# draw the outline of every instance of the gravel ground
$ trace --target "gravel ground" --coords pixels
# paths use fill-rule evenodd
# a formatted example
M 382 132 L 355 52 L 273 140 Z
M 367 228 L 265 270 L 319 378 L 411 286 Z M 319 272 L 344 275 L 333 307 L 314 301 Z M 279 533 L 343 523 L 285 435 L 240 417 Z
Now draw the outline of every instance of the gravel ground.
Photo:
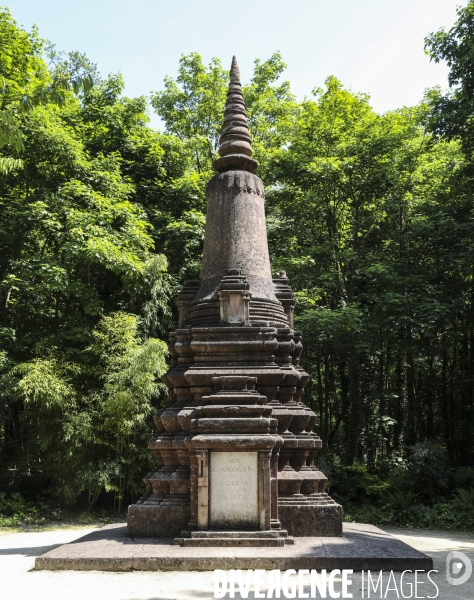
M 20 600 L 77 600 L 196 600 L 213 598 L 214 576 L 212 572 L 143 572 L 117 573 L 92 571 L 86 572 L 62 571 L 58 572 L 34 571 L 34 558 L 57 546 L 74 540 L 94 530 L 94 527 L 79 528 L 37 532 L 5 533 L 0 536 L 0 598 Z M 437 587 L 427 579 L 427 575 L 423 573 L 418 574 L 419 583 L 415 595 L 414 576 L 405 576 L 403 588 L 400 584 L 400 574 L 396 572 L 391 580 L 390 573 L 384 572 L 382 576 L 383 585 L 369 595 L 367 589 L 367 576 L 363 580 L 360 572 L 349 576 L 353 583 L 348 589 L 354 599 L 371 598 L 437 598 L 441 600 L 474 600 L 474 571 L 469 581 L 459 586 L 449 585 L 446 579 L 446 558 L 449 552 L 454 550 L 465 553 L 474 563 L 474 535 L 469 533 L 426 530 L 386 530 L 396 537 L 433 557 L 434 567 L 439 572 L 430 575 Z M 336 576 L 334 590 L 341 593 L 341 580 Z M 247 597 L 251 600 L 255 598 L 252 589 Z M 237 599 L 241 598 L 237 588 L 235 595 Z M 375 582 L 379 575 L 378 571 L 373 577 Z M 309 584 L 303 591 L 310 592 Z

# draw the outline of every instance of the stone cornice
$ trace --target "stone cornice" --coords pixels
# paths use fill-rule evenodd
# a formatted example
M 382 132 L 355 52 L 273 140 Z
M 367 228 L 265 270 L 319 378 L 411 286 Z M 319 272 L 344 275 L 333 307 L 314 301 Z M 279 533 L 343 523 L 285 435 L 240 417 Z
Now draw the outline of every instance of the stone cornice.
M 259 177 L 252 173 L 245 171 L 238 170 L 234 171 L 228 171 L 215 176 L 209 182 L 207 191 L 211 194 L 222 191 L 232 191 L 236 194 L 246 190 L 247 193 L 259 195 L 263 200 L 265 196 L 263 183 Z

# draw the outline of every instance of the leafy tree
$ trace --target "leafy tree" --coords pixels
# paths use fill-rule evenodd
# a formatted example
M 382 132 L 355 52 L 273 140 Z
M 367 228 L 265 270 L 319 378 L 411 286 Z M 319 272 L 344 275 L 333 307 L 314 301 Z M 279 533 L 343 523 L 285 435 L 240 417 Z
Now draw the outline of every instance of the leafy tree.
M 178 76 L 175 82 L 171 77 L 165 77 L 165 89 L 152 95 L 151 102 L 157 113 L 164 119 L 167 131 L 175 135 L 190 148 L 195 162 L 195 168 L 198 174 L 211 170 L 211 164 L 217 150 L 223 111 L 228 83 L 227 73 L 223 70 L 219 59 L 213 59 L 208 68 L 204 67 L 200 54 L 193 53 L 181 57 Z
M 466 6 L 457 8 L 458 21 L 447 31 L 443 28 L 425 38 L 425 49 L 431 59 L 438 63 L 445 60 L 450 70 L 448 76 L 448 80 L 451 91 L 444 95 L 438 87 L 430 91 L 428 95 L 432 110 L 429 121 L 431 128 L 438 134 L 462 138 L 463 146 L 468 154 L 472 154 L 474 134 L 472 122 L 472 117 L 474 110 L 474 2 L 469 0 Z
M 321 416 L 321 433 L 326 444 L 349 464 L 355 460 L 368 463 L 369 467 L 419 441 L 440 436 L 447 442 L 452 462 L 468 460 L 463 451 L 470 436 L 458 439 L 467 415 L 459 395 L 452 403 L 439 392 L 447 393 L 446 371 L 436 369 L 437 360 L 444 360 L 447 369 L 454 343 L 453 365 L 457 364 L 457 343 L 449 334 L 454 320 L 468 317 L 470 307 L 462 318 L 464 291 L 470 286 L 467 232 L 472 223 L 464 198 L 450 193 L 450 182 L 462 166 L 462 157 L 456 142 L 434 142 L 422 125 L 429 108 L 425 105 L 381 115 L 374 114 L 366 96 L 350 94 L 333 78 L 327 79 L 327 91 L 315 90 L 315 100 L 307 100 L 301 104 L 290 144 L 274 155 L 274 171 L 277 183 L 269 195 L 270 209 L 278 225 L 269 231 L 274 265 L 287 271 L 299 295 L 299 322 L 306 333 L 306 367 L 313 376 L 306 393 Z M 452 239 L 463 240 L 453 247 Z
M 22 167 L 0 175 L 0 295 L 3 299 L 0 319 L 2 398 L 0 426 L 2 478 L 12 478 L 12 484 L 33 493 L 36 486 L 45 487 L 72 499 L 86 483 L 88 473 L 100 472 L 103 489 L 115 492 L 118 502 L 134 493 L 138 474 L 144 463 L 131 457 L 146 457 L 146 419 L 160 396 L 155 380 L 165 369 L 165 344 L 154 337 L 165 332 L 171 317 L 168 301 L 174 287 L 165 255 L 155 252 L 152 228 L 136 196 L 136 182 L 125 171 L 135 162 L 135 147 L 149 146 L 146 152 L 152 169 L 159 170 L 157 157 L 165 154 L 146 125 L 143 102 L 120 99 L 121 79 L 112 77 L 99 82 L 98 89 L 83 89 L 79 96 L 65 90 L 54 104 L 46 94 L 44 102 L 18 112 L 16 123 L 21 130 L 23 149 Z M 42 43 L 19 29 L 5 11 L 0 29 L 6 40 L 19 40 L 14 58 L 20 66 L 11 69 L 11 82 L 28 67 L 27 84 L 37 69 L 39 82 L 30 89 L 30 97 L 52 81 L 90 64 L 83 56 L 73 52 L 67 59 L 50 49 L 50 67 L 41 58 Z M 120 326 L 126 347 L 121 347 L 118 335 L 112 337 L 117 349 L 108 348 L 109 357 L 121 356 L 121 372 L 91 349 L 100 330 Z M 109 129 L 116 127 L 107 144 L 96 141 L 107 112 L 111 113 Z M 109 413 L 119 400 L 128 411 L 128 421 L 121 421 Z M 94 500 L 99 485 L 90 480 L 89 497 Z M 93 101 L 104 108 L 91 115 Z M 133 398 L 124 393 L 125 386 L 133 390 Z M 98 360 L 102 367 L 100 374 L 96 367 Z
M 101 491 L 114 492 L 119 510 L 124 497 L 140 494 L 137 485 L 145 465 L 150 462 L 146 447 L 146 422 L 153 412 L 151 401 L 159 394 L 157 380 L 166 370 L 166 343 L 149 337 L 144 343 L 139 338 L 137 317 L 121 313 L 114 313 L 102 318 L 93 332 L 93 343 L 86 351 L 94 361 L 94 367 L 65 361 L 62 357 L 52 355 L 16 365 L 14 373 L 20 376 L 15 391 L 18 398 L 23 399 L 31 429 L 27 443 L 29 456 L 41 459 L 42 470 L 54 483 L 54 491 L 66 499 L 74 499 L 82 489 L 88 490 L 89 510 Z M 32 448 L 38 440 L 39 448 Z
M 50 46 L 50 57 L 56 59 L 55 71 L 49 71 L 43 59 L 44 42 L 40 39 L 36 28 L 29 34 L 17 26 L 8 9 L 0 9 L 0 84 L 1 101 L 0 108 L 0 148 L 9 147 L 16 155 L 24 149 L 23 134 L 19 124 L 21 113 L 31 111 L 38 106 L 48 104 L 63 105 L 70 90 L 77 94 L 82 90 L 87 91 L 93 86 L 93 79 L 89 68 L 84 70 L 84 56 L 71 52 L 70 61 L 57 59 L 61 58 Z M 21 160 L 10 156 L 0 156 L 0 170 L 5 173 L 22 165 Z

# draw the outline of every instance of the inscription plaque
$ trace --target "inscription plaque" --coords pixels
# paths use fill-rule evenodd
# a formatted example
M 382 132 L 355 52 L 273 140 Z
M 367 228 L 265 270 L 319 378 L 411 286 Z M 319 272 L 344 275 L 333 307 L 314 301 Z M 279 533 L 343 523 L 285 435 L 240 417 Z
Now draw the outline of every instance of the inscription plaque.
M 210 455 L 210 528 L 225 529 L 258 528 L 258 452 L 216 452 L 212 451 Z

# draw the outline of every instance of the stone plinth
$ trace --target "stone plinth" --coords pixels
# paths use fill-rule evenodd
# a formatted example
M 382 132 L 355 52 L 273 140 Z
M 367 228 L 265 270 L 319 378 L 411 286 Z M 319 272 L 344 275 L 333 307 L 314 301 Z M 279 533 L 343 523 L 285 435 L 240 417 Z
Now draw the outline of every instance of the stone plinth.
M 375 527 L 371 525 L 345 523 L 343 537 L 296 537 L 293 545 L 266 547 L 211 547 L 184 547 L 174 544 L 172 539 L 140 538 L 130 539 L 126 534 L 126 526 L 110 525 L 68 544 L 58 547 L 43 555 L 36 558 L 35 565 L 36 570 L 81 570 L 126 571 L 136 570 L 147 571 L 170 570 L 185 571 L 224 569 L 296 569 L 316 569 L 391 570 L 402 571 L 406 569 L 430 570 L 434 566 L 431 558 Z

